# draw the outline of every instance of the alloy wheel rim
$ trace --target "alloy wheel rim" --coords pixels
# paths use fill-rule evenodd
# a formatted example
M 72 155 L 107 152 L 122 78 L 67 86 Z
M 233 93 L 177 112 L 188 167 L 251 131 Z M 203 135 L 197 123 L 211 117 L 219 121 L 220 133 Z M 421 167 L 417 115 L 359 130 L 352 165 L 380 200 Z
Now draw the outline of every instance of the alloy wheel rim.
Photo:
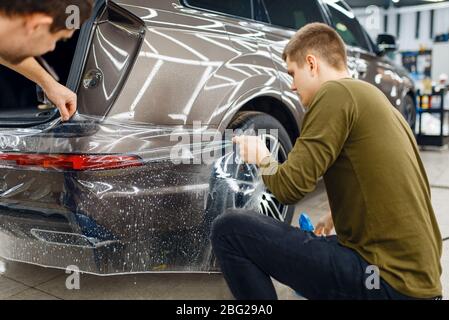
M 273 218 L 282 222 L 284 222 L 286 218 L 288 207 L 280 203 L 274 196 L 274 195 L 265 188 L 259 176 L 259 170 L 255 165 L 251 165 L 244 163 L 237 164 L 235 172 L 233 173 L 234 181 L 236 184 L 235 188 L 239 190 L 235 195 L 233 199 L 233 207 L 247 209 L 252 208 L 256 208 L 259 213 Z M 285 149 L 276 137 L 267 134 L 262 136 L 262 137 L 270 147 L 273 143 L 272 154 L 277 154 L 280 163 L 284 162 L 287 158 L 287 153 Z

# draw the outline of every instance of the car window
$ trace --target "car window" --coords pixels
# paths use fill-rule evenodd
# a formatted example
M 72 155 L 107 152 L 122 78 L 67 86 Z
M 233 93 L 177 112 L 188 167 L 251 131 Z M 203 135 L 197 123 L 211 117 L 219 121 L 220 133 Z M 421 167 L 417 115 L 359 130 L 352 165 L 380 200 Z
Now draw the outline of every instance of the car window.
M 326 3 L 329 9 L 334 27 L 343 39 L 347 45 L 361 48 L 369 51 L 369 47 L 363 30 L 355 16 L 347 5 L 346 5 L 341 1 L 329 0 L 325 0 Z
M 194 7 L 214 11 L 236 16 L 247 18 L 252 18 L 252 0 L 199 0 L 185 0 L 186 4 L 192 7 Z
M 314 0 L 264 0 L 259 3 L 265 6 L 265 9 L 268 14 L 268 22 L 274 25 L 295 29 L 296 30 L 311 22 L 323 22 L 323 17 L 318 3 Z
M 254 12 L 254 20 L 263 22 L 268 23 L 269 23 L 269 20 L 268 13 L 265 6 L 263 2 L 263 0 L 253 0 Z

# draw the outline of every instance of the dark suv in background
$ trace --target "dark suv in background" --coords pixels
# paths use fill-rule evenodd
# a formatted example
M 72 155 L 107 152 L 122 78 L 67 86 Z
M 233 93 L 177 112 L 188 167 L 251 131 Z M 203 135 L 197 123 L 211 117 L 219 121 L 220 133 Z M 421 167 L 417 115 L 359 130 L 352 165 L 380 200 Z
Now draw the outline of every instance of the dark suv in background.
M 59 268 L 75 265 L 82 271 L 103 274 L 139 272 L 186 271 L 215 271 L 208 238 L 211 221 L 227 208 L 254 206 L 262 213 L 291 224 L 294 207 L 281 205 L 257 180 L 257 168 L 245 165 L 229 165 L 230 153 L 219 159 L 213 165 L 177 164 L 167 158 L 168 151 L 177 143 L 169 135 L 178 129 L 193 134 L 195 121 L 202 122 L 199 131 L 234 129 L 278 129 L 278 140 L 266 134 L 267 142 L 275 143 L 280 162 L 284 161 L 301 132 L 301 123 L 305 110 L 296 94 L 290 91 L 291 79 L 281 58 L 284 47 L 297 29 L 310 22 L 324 22 L 336 28 L 348 46 L 350 72 L 355 77 L 369 82 L 380 88 L 412 125 L 414 121 L 414 87 L 408 75 L 385 57 L 386 51 L 394 49 L 394 39 L 384 36 L 380 47 L 373 43 L 345 3 L 334 0 L 180 0 L 123 0 L 117 1 L 97 1 L 94 15 L 70 41 L 59 44 L 54 52 L 42 57 L 43 66 L 78 94 L 79 112 L 68 124 L 59 122 L 56 108 L 37 99 L 35 85 L 11 71 L 0 68 L 0 257 Z

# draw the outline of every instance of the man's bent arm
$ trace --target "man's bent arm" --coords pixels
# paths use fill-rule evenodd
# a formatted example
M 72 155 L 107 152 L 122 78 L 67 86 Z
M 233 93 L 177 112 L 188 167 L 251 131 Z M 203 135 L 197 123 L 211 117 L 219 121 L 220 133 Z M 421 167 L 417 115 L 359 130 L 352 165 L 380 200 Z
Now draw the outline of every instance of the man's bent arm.
M 261 172 L 264 183 L 279 201 L 285 204 L 294 204 L 301 200 L 306 194 L 312 192 L 315 188 L 318 180 L 337 159 L 350 132 L 355 122 L 357 115 L 351 95 L 343 85 L 334 82 L 324 84 L 323 89 L 318 92 L 314 102 L 306 113 L 303 124 L 302 133 L 288 157 L 287 161 L 277 167 L 276 173 L 272 174 L 277 164 L 272 160 L 266 159 Z M 344 95 L 347 99 L 343 104 L 335 105 L 335 97 Z
M 21 74 L 30 80 L 34 82 L 43 88 L 47 87 L 56 81 L 36 60 L 35 58 L 28 58 L 19 64 L 17 65 L 13 65 L 7 62 L 0 58 L 0 63 L 5 66 Z
M 0 58 L 0 63 L 17 72 L 39 85 L 44 91 L 49 99 L 59 110 L 63 120 L 69 120 L 70 118 L 75 112 L 77 108 L 77 98 L 75 93 L 60 84 L 37 62 L 35 58 L 29 58 L 17 65 L 13 65 Z

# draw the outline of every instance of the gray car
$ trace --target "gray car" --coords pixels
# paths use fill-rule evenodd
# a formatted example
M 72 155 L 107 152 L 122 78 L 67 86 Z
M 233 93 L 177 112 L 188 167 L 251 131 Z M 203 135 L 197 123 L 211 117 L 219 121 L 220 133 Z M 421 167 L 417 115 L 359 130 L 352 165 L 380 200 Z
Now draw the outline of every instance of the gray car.
M 58 268 L 74 266 L 85 272 L 104 274 L 180 271 L 189 272 L 217 270 L 208 240 L 211 221 L 227 208 L 255 207 L 261 213 L 291 224 L 294 207 L 281 204 L 258 182 L 257 168 L 239 163 L 232 149 L 208 164 L 173 161 L 171 152 L 179 141 L 171 138 L 178 131 L 181 138 L 191 138 L 195 133 L 218 132 L 220 136 L 228 129 L 273 130 L 277 135 L 264 135 L 282 163 L 301 132 L 301 124 L 305 111 L 297 95 L 290 90 L 291 79 L 281 58 L 284 47 L 297 29 L 309 22 L 324 22 L 336 28 L 348 45 L 350 73 L 355 77 L 369 82 L 380 88 L 413 126 L 415 116 L 415 95 L 412 82 L 405 72 L 385 57 L 386 52 L 395 48 L 394 39 L 382 35 L 379 45 L 374 44 L 344 1 L 254 0 L 123 0 L 116 1 L 97 1 L 93 16 L 70 41 L 59 44 L 55 51 L 41 58 L 41 65 L 78 94 L 78 114 L 67 123 L 59 122 L 57 111 L 31 82 L 4 68 L 0 70 L 0 256 L 8 259 Z M 211 145 L 201 141 L 199 149 L 186 156 L 191 160 L 210 151 Z M 231 144 L 224 139 L 211 146 L 215 151 Z M 178 160 L 185 160 L 186 155 L 180 155 Z

